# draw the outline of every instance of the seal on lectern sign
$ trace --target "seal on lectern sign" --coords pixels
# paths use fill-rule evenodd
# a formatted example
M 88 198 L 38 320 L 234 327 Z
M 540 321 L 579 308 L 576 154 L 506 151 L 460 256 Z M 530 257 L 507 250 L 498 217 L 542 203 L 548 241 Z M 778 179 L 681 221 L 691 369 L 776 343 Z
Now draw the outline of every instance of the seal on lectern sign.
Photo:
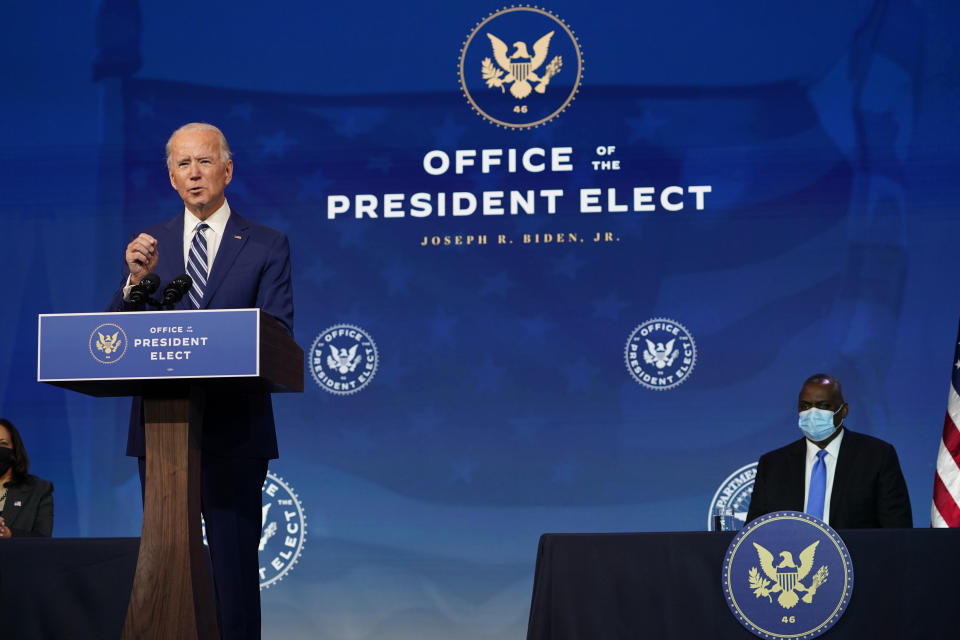
M 91 333 L 89 340 L 89 352 L 94 359 L 102 364 L 111 364 L 120 360 L 126 352 L 127 346 L 127 335 L 123 328 L 113 323 L 106 323 L 98 326 Z

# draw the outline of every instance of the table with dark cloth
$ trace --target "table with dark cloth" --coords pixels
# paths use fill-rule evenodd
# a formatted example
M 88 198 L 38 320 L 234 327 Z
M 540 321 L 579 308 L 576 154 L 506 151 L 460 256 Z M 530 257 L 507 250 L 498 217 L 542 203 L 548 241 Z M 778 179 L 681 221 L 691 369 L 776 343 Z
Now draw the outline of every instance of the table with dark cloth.
M 120 638 L 133 581 L 139 547 L 139 538 L 16 538 L 0 541 L 0 638 L 22 640 L 111 640 Z
M 667 639 L 755 639 L 735 618 L 725 602 L 721 585 L 721 567 L 734 532 L 688 532 L 678 533 L 586 534 L 545 534 L 540 538 L 527 638 L 531 640 L 635 640 L 644 638 Z M 830 639 L 960 639 L 960 529 L 839 530 L 850 553 L 854 569 L 854 586 L 850 603 L 843 617 L 823 636 Z

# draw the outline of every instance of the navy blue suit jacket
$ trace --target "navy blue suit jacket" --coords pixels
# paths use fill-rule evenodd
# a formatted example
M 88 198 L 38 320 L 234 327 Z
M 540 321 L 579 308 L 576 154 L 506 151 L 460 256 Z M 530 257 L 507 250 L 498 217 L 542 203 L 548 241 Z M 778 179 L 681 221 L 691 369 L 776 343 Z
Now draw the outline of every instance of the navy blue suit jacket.
M 293 307 L 289 243 L 285 234 L 245 219 L 232 210 L 209 275 L 201 308 L 258 308 L 275 317 L 292 335 L 293 325 Z M 231 394 L 207 393 L 201 450 L 229 457 L 277 458 L 278 453 L 271 399 L 269 393 Z M 183 235 L 184 215 L 180 214 L 172 219 L 142 231 L 156 238 L 159 260 L 155 271 L 164 285 L 185 271 L 183 251 Z M 145 456 L 144 425 L 141 400 L 136 397 L 132 406 L 127 452 L 131 456 Z M 130 305 L 123 301 L 123 288 L 129 272 L 124 263 L 122 284 L 114 295 L 108 310 L 113 311 L 131 310 Z M 176 309 L 189 309 L 189 301 L 186 296 L 176 305 Z
M 912 527 L 912 513 L 906 484 L 893 446 L 886 442 L 845 428 L 835 468 L 828 524 L 834 529 L 851 528 Z M 783 510 L 803 511 L 804 501 L 806 443 L 804 438 L 763 455 L 759 461 L 747 521 L 768 513 Z

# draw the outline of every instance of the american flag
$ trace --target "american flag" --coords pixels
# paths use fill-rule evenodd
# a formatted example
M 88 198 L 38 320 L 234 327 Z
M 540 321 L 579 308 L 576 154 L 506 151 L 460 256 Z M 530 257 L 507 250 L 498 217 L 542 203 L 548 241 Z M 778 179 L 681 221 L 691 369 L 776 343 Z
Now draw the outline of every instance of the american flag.
M 931 513 L 931 526 L 936 527 L 960 527 L 960 425 L 960 371 L 960 334 L 958 336 L 943 433 L 938 455 Z

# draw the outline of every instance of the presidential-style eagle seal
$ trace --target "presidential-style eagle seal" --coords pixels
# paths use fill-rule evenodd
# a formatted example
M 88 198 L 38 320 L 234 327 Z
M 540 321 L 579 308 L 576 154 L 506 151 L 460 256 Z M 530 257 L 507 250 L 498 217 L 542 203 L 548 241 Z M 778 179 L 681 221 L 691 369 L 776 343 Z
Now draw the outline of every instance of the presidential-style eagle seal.
M 476 25 L 465 41 L 461 50 L 459 65 L 461 89 L 474 111 L 492 123 L 507 128 L 524 129 L 541 125 L 553 119 L 569 106 L 579 90 L 583 69 L 583 57 L 577 38 L 565 22 L 550 11 L 532 6 L 508 7 L 491 14 Z
M 94 359 L 102 364 L 111 364 L 117 362 L 125 355 L 128 341 L 125 331 L 118 325 L 113 323 L 106 323 L 98 326 L 91 332 L 88 344 L 89 352 Z
M 280 581 L 293 569 L 302 554 L 306 539 L 307 529 L 307 521 L 303 506 L 297 494 L 290 485 L 272 471 L 268 471 L 262 486 L 261 525 L 261 533 L 258 549 L 260 590 L 268 588 Z M 204 545 L 208 545 L 205 521 L 201 515 L 201 526 Z
M 337 324 L 320 332 L 311 347 L 309 354 L 309 365 L 312 376 L 320 388 L 335 395 L 348 395 L 358 392 L 368 384 L 376 372 L 379 361 L 378 351 L 372 337 L 361 328 L 351 324 Z
M 744 627 L 760 638 L 809 640 L 820 635 L 833 626 L 846 609 L 852 593 L 854 576 L 851 558 L 843 541 L 833 529 L 815 517 L 794 511 L 782 511 L 760 517 L 750 523 L 735 536 L 728 549 L 723 565 L 722 584 L 725 598 L 731 611 Z
M 750 569 L 750 586 L 756 597 L 765 597 L 772 603 L 771 595 L 779 592 L 777 603 L 786 610 L 795 607 L 800 599 L 796 592 L 804 592 L 803 601 L 810 604 L 818 588 L 827 580 L 828 572 L 826 565 L 820 567 L 807 586 L 802 583 L 808 575 L 814 563 L 816 551 L 819 541 L 815 541 L 799 553 L 800 566 L 796 564 L 790 551 L 784 550 L 779 552 L 779 564 L 771 552 L 758 543 L 754 542 L 760 565 L 767 579 L 762 577 L 756 567 Z
M 631 376 L 642 386 L 655 390 L 666 390 L 676 387 L 688 378 L 696 363 L 696 345 L 690 332 L 681 324 L 669 318 L 653 318 L 637 326 L 631 333 L 627 341 L 624 355 L 627 368 Z
M 270 587 L 284 578 L 297 563 L 303 550 L 306 538 L 307 524 L 303 507 L 296 492 L 278 475 L 268 472 L 262 488 L 262 523 L 259 550 L 260 565 L 259 572 L 261 590 Z

